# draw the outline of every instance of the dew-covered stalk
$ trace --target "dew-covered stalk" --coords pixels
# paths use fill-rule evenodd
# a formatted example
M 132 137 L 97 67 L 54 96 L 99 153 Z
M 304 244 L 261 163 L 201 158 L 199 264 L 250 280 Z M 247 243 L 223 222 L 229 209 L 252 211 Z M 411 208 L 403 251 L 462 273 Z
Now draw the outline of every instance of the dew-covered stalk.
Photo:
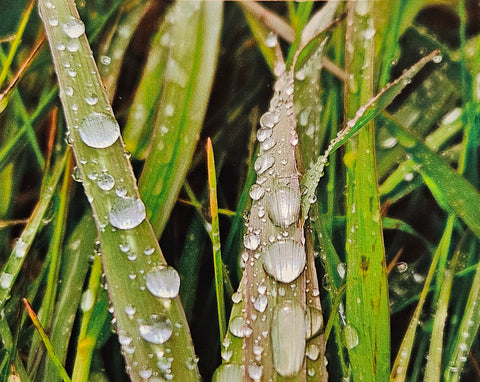
M 315 340 L 323 326 L 322 315 L 318 298 L 319 293 L 314 269 L 305 273 L 307 263 L 304 232 L 300 211 L 301 193 L 295 153 L 298 138 L 295 130 L 296 120 L 293 104 L 293 71 L 286 72 L 284 62 L 278 62 L 274 68 L 277 79 L 274 87 L 275 93 L 271 101 L 269 110 L 261 117 L 257 138 L 260 145 L 258 157 L 253 165 L 258 179 L 249 191 L 252 203 L 244 240 L 245 251 L 242 256 L 245 268 L 239 291 L 234 296 L 235 303 L 229 325 L 230 336 L 225 340 L 222 355 L 225 362 L 216 373 L 217 381 L 247 381 L 274 380 L 305 381 L 308 375 L 313 380 L 321 380 L 326 374 L 322 352 Z M 239 337 L 243 340 L 242 367 L 239 363 L 237 349 L 234 345 Z M 243 305 L 243 314 L 239 307 Z
M 85 27 L 72 0 L 39 0 L 40 14 L 46 30 L 58 79 L 61 99 L 68 128 L 68 139 L 73 148 L 77 163 L 76 177 L 83 182 L 85 191 L 92 208 L 101 243 L 102 260 L 108 292 L 113 305 L 114 320 L 130 377 L 134 381 L 173 379 L 192 381 L 199 380 L 195 357 L 187 325 L 178 295 L 180 281 L 177 272 L 166 264 L 145 213 L 145 207 L 140 198 L 131 166 L 120 135 L 120 130 L 111 109 L 85 34 Z

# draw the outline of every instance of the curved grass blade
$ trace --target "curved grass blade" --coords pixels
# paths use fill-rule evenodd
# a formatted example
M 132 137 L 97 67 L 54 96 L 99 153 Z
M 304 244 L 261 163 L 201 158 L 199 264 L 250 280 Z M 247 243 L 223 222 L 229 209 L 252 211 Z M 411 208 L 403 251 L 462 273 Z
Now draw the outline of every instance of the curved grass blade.
M 354 117 L 348 121 L 344 129 L 339 132 L 336 137 L 330 144 L 323 155 L 320 156 L 313 166 L 308 169 L 302 179 L 302 183 L 305 187 L 306 191 L 302 196 L 302 210 L 306 217 L 312 200 L 314 200 L 314 196 L 319 180 L 323 176 L 323 172 L 328 160 L 328 156 L 340 147 L 352 136 L 364 126 L 381 113 L 392 101 L 408 84 L 411 80 L 424 66 L 428 62 L 438 55 L 438 51 L 433 51 L 411 67 L 400 77 L 385 87 L 375 96 L 358 109 Z
M 85 191 L 90 202 L 101 240 L 103 265 L 108 284 L 108 292 L 113 304 L 116 323 L 129 374 L 133 381 L 141 381 L 153 375 L 161 377 L 185 379 L 191 381 L 200 379 L 186 320 L 178 297 L 179 279 L 175 270 L 166 265 L 151 226 L 146 218 L 145 207 L 139 196 L 132 169 L 121 138 L 119 127 L 112 113 L 85 35 L 85 28 L 72 1 L 51 1 L 41 0 L 39 4 L 40 14 L 46 30 L 58 78 L 61 98 L 72 144 Z M 56 49 L 59 43 L 77 47 L 73 51 Z M 167 346 L 171 354 L 166 351 Z
M 158 236 L 161 234 L 179 193 L 190 164 L 205 114 L 216 65 L 222 20 L 223 6 L 221 2 L 179 2 L 175 4 L 171 17 L 175 23 L 170 42 L 173 46 L 169 46 L 170 52 L 166 67 L 164 87 L 155 125 L 155 136 L 151 143 L 149 154 L 144 166 L 139 182 L 140 191 L 148 206 L 148 213 L 154 229 Z

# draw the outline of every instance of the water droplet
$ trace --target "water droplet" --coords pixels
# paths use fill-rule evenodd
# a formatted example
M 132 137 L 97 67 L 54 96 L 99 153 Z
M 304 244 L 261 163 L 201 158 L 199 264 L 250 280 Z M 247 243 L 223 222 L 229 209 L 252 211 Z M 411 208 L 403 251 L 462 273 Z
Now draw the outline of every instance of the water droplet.
M 103 173 L 98 176 L 97 181 L 97 185 L 100 189 L 104 191 L 108 191 L 112 189 L 114 187 L 115 183 L 114 177 L 107 173 Z
M 90 96 L 85 97 L 85 101 L 88 105 L 92 106 L 97 104 L 98 103 L 98 99 L 97 95 L 92 93 L 92 94 L 88 95 Z
M 404 180 L 407 182 L 411 182 L 413 180 L 414 176 L 414 174 L 412 173 L 406 173 L 404 176 Z
M 152 376 L 152 370 L 147 368 L 148 369 L 145 369 L 139 370 L 139 376 L 143 379 L 147 380 L 148 379 Z
M 173 116 L 175 109 L 174 105 L 170 104 L 168 104 L 165 106 L 165 110 L 164 112 L 167 117 L 169 117 Z
M 306 74 L 304 69 L 302 68 L 298 70 L 295 75 L 295 79 L 299 80 L 297 81 L 302 81 L 306 78 Z
M 146 213 L 145 206 L 140 199 L 128 198 L 117 198 L 109 214 L 109 218 L 110 224 L 116 228 L 120 229 L 125 230 L 131 229 L 136 227 L 144 221 L 146 217 Z
M 77 182 L 82 182 L 83 180 L 82 174 L 80 169 L 76 166 L 73 169 L 72 176 L 73 180 Z
M 111 58 L 108 56 L 101 56 L 100 60 L 103 65 L 110 65 L 111 61 Z
M 271 337 L 272 344 L 273 362 L 276 372 L 283 377 L 293 377 L 299 372 L 303 364 L 305 348 L 305 317 L 303 309 L 297 303 L 287 300 L 275 307 L 272 318 Z
M 71 38 L 78 38 L 84 34 L 85 30 L 85 26 L 83 22 L 79 19 L 77 18 L 71 17 L 68 22 L 63 24 L 62 26 L 63 30 L 68 37 Z
M 5 289 L 7 289 L 11 287 L 13 280 L 13 274 L 2 272 L 0 275 L 0 288 Z
M 337 272 L 341 279 L 344 279 L 346 274 L 346 264 L 342 262 L 341 262 L 337 264 Z
M 248 376 L 256 382 L 260 381 L 261 378 L 263 374 L 263 366 L 254 364 L 248 366 Z
M 408 264 L 405 262 L 399 262 L 398 264 L 397 262 L 396 268 L 399 273 L 404 273 L 408 268 Z
M 243 377 L 242 366 L 235 364 L 226 364 L 218 367 L 213 377 L 213 382 L 243 382 Z
M 67 44 L 67 50 L 72 53 L 74 53 L 78 51 L 80 47 L 78 40 L 70 40 Z
M 64 51 L 66 47 L 64 43 L 60 42 L 56 45 L 57 50 L 62 51 Z
M 259 295 L 255 300 L 254 304 L 253 304 L 255 309 L 261 313 L 263 313 L 266 309 L 268 303 L 268 299 L 267 296 L 263 295 Z
M 309 344 L 306 349 L 306 356 L 310 359 L 314 361 L 318 359 L 320 354 L 320 349 L 317 345 L 312 343 L 313 344 Z
M 272 32 L 269 32 L 266 37 L 265 40 L 265 45 L 268 47 L 272 48 L 276 46 L 278 42 L 278 39 L 276 34 Z
M 231 299 L 232 297 L 232 302 L 236 304 L 242 301 L 243 299 L 243 294 L 240 292 L 235 292 L 234 294 L 233 292 Z
M 268 205 L 267 205 L 269 216 L 273 223 L 281 228 L 285 228 L 296 222 L 298 218 L 300 210 L 300 191 L 289 187 L 281 187 L 274 191 L 270 196 L 268 200 Z
M 263 142 L 273 134 L 273 129 L 269 128 L 260 128 L 257 132 L 257 140 L 261 143 Z
M 277 113 L 267 112 L 265 113 L 264 113 L 260 119 L 260 124 L 262 128 L 273 128 L 275 125 L 279 120 L 279 116 Z
M 141 337 L 145 340 L 151 343 L 156 344 L 163 344 L 171 337 L 173 329 L 172 324 L 168 317 L 162 314 L 152 314 L 147 321 L 143 321 L 139 320 L 140 324 L 138 330 Z
M 260 237 L 256 234 L 249 234 L 245 236 L 244 237 L 244 245 L 246 249 L 252 250 L 256 250 L 260 244 Z
M 300 276 L 304 269 L 306 260 L 306 254 L 303 246 L 292 240 L 287 240 L 274 243 L 268 246 L 263 255 L 263 263 L 265 271 L 276 280 L 283 283 L 290 283 Z
M 230 322 L 229 329 L 232 335 L 236 337 L 242 338 L 244 335 L 244 318 L 241 316 L 237 316 Z
M 276 144 L 276 142 L 274 138 L 270 137 L 267 137 L 261 144 L 261 148 L 265 151 L 267 151 L 274 147 Z
M 14 252 L 15 256 L 19 258 L 23 258 L 25 256 L 27 248 L 27 243 L 25 242 L 20 238 L 21 239 L 18 239 L 15 245 Z
M 129 336 L 127 334 L 125 330 L 120 330 L 118 333 L 118 339 L 121 346 L 129 346 L 132 342 L 132 338 Z
M 352 349 L 358 345 L 359 341 L 358 334 L 356 330 L 350 325 L 346 325 L 343 330 L 343 336 L 345 343 L 345 344 L 348 349 Z
M 323 318 L 322 311 L 312 306 L 307 306 L 306 313 L 305 325 L 306 329 L 305 335 L 307 339 L 313 338 L 320 332 L 323 327 Z
M 434 63 L 438 63 L 442 62 L 443 57 L 442 56 L 440 53 L 439 55 L 437 55 L 433 57 L 433 61 Z
M 265 193 L 265 191 L 263 187 L 257 184 L 254 184 L 250 189 L 249 194 L 252 200 L 256 201 L 257 200 L 261 199 Z
M 263 173 L 273 166 L 275 160 L 273 156 L 268 154 L 265 154 L 258 157 L 254 164 L 254 168 L 258 175 Z
M 149 245 L 146 249 L 145 247 L 144 253 L 146 256 L 150 256 L 155 252 L 155 248 L 150 246 Z
M 95 299 L 94 296 L 93 292 L 91 289 L 87 289 L 82 295 L 80 305 L 82 311 L 85 312 L 91 310 L 94 304 Z
M 54 16 L 50 17 L 52 18 L 49 18 L 48 22 L 50 26 L 54 27 L 58 25 L 59 21 L 58 22 L 58 17 Z
M 148 273 L 146 277 L 146 287 L 154 296 L 162 298 L 173 298 L 177 296 L 179 291 L 180 283 L 180 278 L 177 272 L 173 267 L 169 266 L 158 266 L 152 268 Z
M 87 146 L 95 148 L 106 148 L 114 144 L 120 136 L 120 129 L 118 124 L 114 117 L 109 114 L 94 112 L 84 118 L 79 128 L 79 133 L 82 140 Z
M 131 319 L 132 319 L 136 312 L 136 308 L 132 305 L 131 304 L 127 304 L 125 307 L 125 312 L 127 316 Z
M 386 149 L 392 148 L 395 147 L 398 141 L 397 140 L 395 137 L 390 137 L 386 139 L 381 143 L 381 146 Z

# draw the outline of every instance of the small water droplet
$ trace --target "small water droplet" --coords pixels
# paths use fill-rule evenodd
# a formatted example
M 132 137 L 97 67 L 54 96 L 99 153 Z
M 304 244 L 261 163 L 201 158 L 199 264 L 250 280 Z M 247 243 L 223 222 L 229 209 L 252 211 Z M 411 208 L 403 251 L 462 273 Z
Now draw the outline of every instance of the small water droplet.
M 65 33 L 69 38 L 78 38 L 84 34 L 85 30 L 85 26 L 83 22 L 79 19 L 71 16 L 68 22 L 63 24 L 62 26 L 63 30 Z
M 277 242 L 268 246 L 263 255 L 263 265 L 266 272 L 276 280 L 283 283 L 290 283 L 300 276 L 304 269 L 306 260 L 306 254 L 303 246 L 292 240 L 286 240 L 284 241 Z
M 58 17 L 56 16 L 51 16 L 53 17 L 49 18 L 48 22 L 50 26 L 54 27 L 58 25 L 59 24 Z
M 264 113 L 260 119 L 260 124 L 262 128 L 273 128 L 275 125 L 279 120 L 279 115 L 276 113 L 268 112 Z
M 61 42 L 59 42 L 56 46 L 57 50 L 62 51 L 64 51 L 66 48 L 65 44 Z
M 253 364 L 248 366 L 248 376 L 256 382 L 260 381 L 263 374 L 263 366 L 259 365 Z
M 440 53 L 439 55 L 437 55 L 433 57 L 433 61 L 434 63 L 438 63 L 442 62 L 443 57 L 442 56 Z
M 101 190 L 105 191 L 109 191 L 114 187 L 115 183 L 114 177 L 107 173 L 103 173 L 98 176 L 97 181 L 97 185 Z
M 266 309 L 268 303 L 268 299 L 267 296 L 263 295 L 259 295 L 255 300 L 254 304 L 253 304 L 255 309 L 261 313 L 263 313 Z
M 151 246 L 147 246 L 149 247 L 145 248 L 144 253 L 146 256 L 150 256 L 155 252 L 155 248 Z
M 356 330 L 350 325 L 346 325 L 343 330 L 343 336 L 345 343 L 345 344 L 348 349 L 352 349 L 358 345 L 359 341 L 358 334 Z
M 85 312 L 91 310 L 94 304 L 95 300 L 93 292 L 91 289 L 87 289 L 82 295 L 80 305 L 82 311 Z
M 120 130 L 117 121 L 110 114 L 94 112 L 84 118 L 79 128 L 79 133 L 82 140 L 87 146 L 95 148 L 107 148 L 116 142 L 120 135 Z
M 103 65 L 110 65 L 111 61 L 111 58 L 108 56 L 101 56 L 100 60 Z
M 413 180 L 414 176 L 414 174 L 412 173 L 406 173 L 404 176 L 404 180 L 407 182 L 411 182 Z
M 271 194 L 268 200 L 268 205 L 267 205 L 269 216 L 273 223 L 283 229 L 294 223 L 298 220 L 300 209 L 300 191 L 289 187 L 280 187 Z
M 231 299 L 232 297 L 232 302 L 236 304 L 242 301 L 243 299 L 243 294 L 240 292 L 235 292 L 234 294 L 233 292 Z
M 276 144 L 276 142 L 274 138 L 270 137 L 267 137 L 261 144 L 261 148 L 265 151 L 267 151 L 274 147 Z
M 2 272 L 0 275 L 0 288 L 5 289 L 7 289 L 11 287 L 13 280 L 13 274 L 8 273 L 6 272 Z
M 256 234 L 249 234 L 245 236 L 244 237 L 244 244 L 245 248 L 251 250 L 255 250 L 259 247 L 260 243 L 260 237 Z
M 273 48 L 277 45 L 278 41 L 277 35 L 275 33 L 271 32 L 269 32 L 266 37 L 265 40 L 265 45 L 268 47 Z
M 171 337 L 173 329 L 170 319 L 166 316 L 162 314 L 152 314 L 147 321 L 143 321 L 139 320 L 139 325 L 138 330 L 141 337 L 145 340 L 151 343 L 156 344 L 163 344 Z
M 145 206 L 140 199 L 128 198 L 117 198 L 109 214 L 109 218 L 110 224 L 116 228 L 120 229 L 125 230 L 131 229 L 136 227 L 144 221 L 146 217 L 146 213 Z
M 139 370 L 139 375 L 142 379 L 146 380 L 150 378 L 151 377 L 153 373 L 151 369 L 145 368 L 147 369 L 143 369 Z
M 244 318 L 241 316 L 237 316 L 230 322 L 229 329 L 232 335 L 236 337 L 242 338 L 244 335 Z
M 127 304 L 125 307 L 125 312 L 130 319 L 132 319 L 136 312 L 136 308 L 132 305 L 131 304 Z
M 93 93 L 86 97 L 85 96 L 85 101 L 88 105 L 92 106 L 97 104 L 98 102 L 98 96 L 95 94 Z
M 27 248 L 27 243 L 25 242 L 20 238 L 21 239 L 18 239 L 15 245 L 14 252 L 15 256 L 18 258 L 22 258 L 25 256 Z
M 272 320 L 271 334 L 273 361 L 274 367 L 276 372 L 283 377 L 293 377 L 299 372 L 303 364 L 305 351 L 305 317 L 303 309 L 297 303 L 287 300 L 282 303 L 277 305 L 274 310 Z
M 320 349 L 317 345 L 312 343 L 313 344 L 309 344 L 306 349 L 306 356 L 310 359 L 314 361 L 318 359 L 320 354 Z
M 405 262 L 398 262 L 396 266 L 397 271 L 400 273 L 404 273 L 408 268 L 408 264 Z
M 173 116 L 175 109 L 174 105 L 170 104 L 168 104 L 165 106 L 165 110 L 164 112 L 167 117 L 169 117 Z
M 250 189 L 249 194 L 252 200 L 256 201 L 262 198 L 265 193 L 265 191 L 263 187 L 257 184 L 254 184 Z
M 398 141 L 397 140 L 395 137 L 390 137 L 386 139 L 381 143 L 381 146 L 386 149 L 389 149 L 395 147 Z
M 146 277 L 146 287 L 154 296 L 162 298 L 174 298 L 178 295 L 180 284 L 180 278 L 177 272 L 173 267 L 169 266 L 158 266 L 152 268 L 148 273 Z
M 78 51 L 80 47 L 78 40 L 70 40 L 67 44 L 67 50 L 72 53 L 74 53 Z
M 342 262 L 341 262 L 337 264 L 337 272 L 341 279 L 344 279 L 346 274 L 346 264 Z

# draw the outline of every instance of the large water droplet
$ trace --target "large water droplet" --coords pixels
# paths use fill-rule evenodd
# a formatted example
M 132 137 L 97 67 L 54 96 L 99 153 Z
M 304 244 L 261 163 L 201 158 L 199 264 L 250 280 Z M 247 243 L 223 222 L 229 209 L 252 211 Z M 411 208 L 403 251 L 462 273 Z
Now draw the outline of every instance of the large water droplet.
M 117 121 L 110 114 L 94 112 L 84 118 L 79 128 L 79 133 L 82 140 L 87 146 L 95 148 L 106 148 L 115 143 L 120 136 L 120 130 Z
M 306 258 L 306 254 L 303 246 L 292 240 L 287 240 L 274 243 L 267 247 L 263 255 L 263 263 L 265 271 L 276 280 L 283 283 L 290 283 L 300 276 L 304 269 Z
M 269 216 L 273 223 L 281 228 L 285 228 L 296 222 L 298 219 L 300 208 L 300 191 L 289 187 L 281 187 L 273 192 L 269 198 L 268 203 L 268 210 Z
M 275 113 L 269 112 L 265 112 L 260 119 L 260 124 L 262 128 L 273 128 L 275 125 L 279 120 L 279 115 Z
M 140 319 L 140 324 L 138 330 L 141 337 L 145 340 L 151 343 L 156 344 L 163 344 L 171 337 L 173 329 L 172 324 L 168 317 L 162 314 L 152 314 L 147 321 L 142 321 Z
M 292 301 L 287 300 L 275 307 L 273 314 L 271 328 L 272 351 L 274 367 L 278 374 L 284 377 L 293 377 L 299 372 L 303 364 L 305 349 L 305 329 L 304 312 L 300 305 Z
M 213 377 L 213 382 L 243 382 L 243 376 L 242 367 L 237 364 L 226 364 L 218 367 Z
M 177 296 L 179 291 L 180 285 L 180 278 L 177 272 L 173 267 L 169 266 L 160 266 L 158 267 L 153 267 L 148 273 L 146 277 L 146 287 L 154 296 L 162 298 L 173 298 Z
M 254 164 L 254 168 L 258 175 L 263 173 L 273 166 L 275 160 L 273 156 L 268 154 L 265 154 L 258 157 Z
M 81 36 L 85 31 L 85 26 L 83 22 L 79 19 L 77 18 L 71 17 L 68 22 L 63 24 L 62 26 L 63 30 L 68 37 L 73 38 L 77 38 Z
M 117 198 L 109 214 L 109 220 L 111 225 L 119 229 L 126 230 L 131 229 L 136 227 L 144 221 L 146 217 L 146 212 L 144 203 L 140 199 L 128 198 Z

